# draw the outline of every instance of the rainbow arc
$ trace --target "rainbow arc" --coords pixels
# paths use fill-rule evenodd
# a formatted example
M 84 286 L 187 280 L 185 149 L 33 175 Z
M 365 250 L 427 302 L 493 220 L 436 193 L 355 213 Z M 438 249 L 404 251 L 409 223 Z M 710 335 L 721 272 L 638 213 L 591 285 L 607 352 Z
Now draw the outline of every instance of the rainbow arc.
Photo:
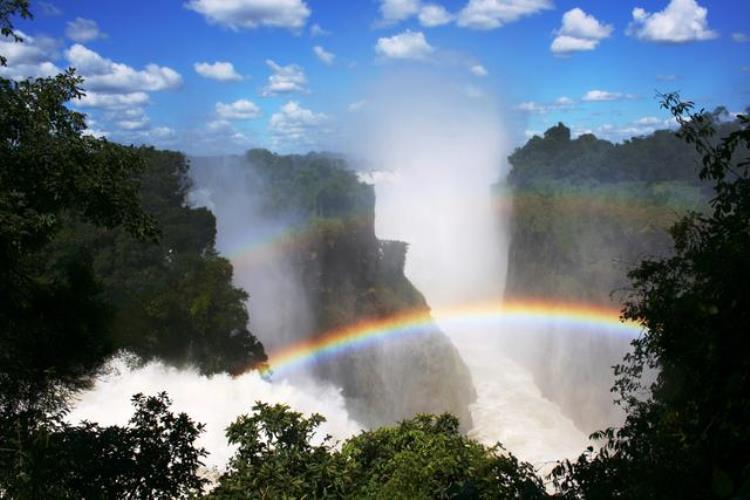
M 305 366 L 329 360 L 345 353 L 365 348 L 380 342 L 429 334 L 437 329 L 436 318 L 443 329 L 458 328 L 491 328 L 501 332 L 516 328 L 526 328 L 553 323 L 564 330 L 585 329 L 612 335 L 621 335 L 633 338 L 643 330 L 639 324 L 621 320 L 618 310 L 588 305 L 537 301 L 512 301 L 475 304 L 431 311 L 421 310 L 402 313 L 391 317 L 364 321 L 333 330 L 309 339 L 295 343 L 269 355 L 268 367 L 265 371 L 269 374 L 282 375 Z

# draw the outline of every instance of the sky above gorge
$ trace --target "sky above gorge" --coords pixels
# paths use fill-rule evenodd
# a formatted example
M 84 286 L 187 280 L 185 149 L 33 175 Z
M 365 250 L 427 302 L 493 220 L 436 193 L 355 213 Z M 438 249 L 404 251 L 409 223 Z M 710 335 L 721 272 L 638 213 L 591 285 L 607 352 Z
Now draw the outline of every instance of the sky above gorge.
M 87 114 L 91 133 L 124 143 L 146 143 L 196 154 L 237 153 L 252 147 L 266 147 L 283 152 L 302 152 L 314 149 L 338 149 L 341 130 L 369 106 L 367 88 L 388 75 L 416 72 L 447 83 L 471 100 L 482 100 L 501 109 L 512 122 L 516 145 L 562 120 L 577 134 L 588 132 L 617 141 L 671 125 L 665 112 L 659 109 L 657 92 L 676 91 L 710 110 L 722 104 L 732 113 L 743 111 L 750 103 L 750 0 L 174 0 L 152 1 L 52 0 L 32 3 L 33 20 L 16 22 L 24 44 L 0 38 L 0 50 L 9 60 L 1 75 L 17 79 L 51 75 L 72 66 L 85 80 L 86 97 L 72 105 Z M 398 93 L 398 85 L 388 85 L 389 92 Z

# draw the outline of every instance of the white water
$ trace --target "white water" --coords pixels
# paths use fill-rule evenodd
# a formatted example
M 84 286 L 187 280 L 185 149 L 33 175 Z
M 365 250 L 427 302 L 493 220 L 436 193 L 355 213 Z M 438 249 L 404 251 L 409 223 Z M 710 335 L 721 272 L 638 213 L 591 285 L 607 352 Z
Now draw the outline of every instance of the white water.
M 320 436 L 330 434 L 336 440 L 342 440 L 361 430 L 361 426 L 350 419 L 346 413 L 344 399 L 336 388 L 319 383 L 277 381 L 269 382 L 254 372 L 245 374 L 233 379 L 229 375 L 202 376 L 195 371 L 168 367 L 160 363 L 150 363 L 141 368 L 131 369 L 120 359 L 112 363 L 113 372 L 99 380 L 93 390 L 82 394 L 69 417 L 69 421 L 76 422 L 86 419 L 104 425 L 125 425 L 134 411 L 129 399 L 138 392 L 151 396 L 165 390 L 173 402 L 172 411 L 187 413 L 194 421 L 206 423 L 206 430 L 196 443 L 211 452 L 205 461 L 208 467 L 222 469 L 228 461 L 234 450 L 227 444 L 224 433 L 229 424 L 241 415 L 250 413 L 256 401 L 268 403 L 284 403 L 305 414 L 318 413 L 326 417 L 327 421 L 320 428 Z
M 505 354 L 502 341 L 497 332 L 484 332 L 468 329 L 458 330 L 453 322 L 452 330 L 446 329 L 470 369 L 477 393 L 477 401 L 469 408 L 475 425 L 468 435 L 488 445 L 499 442 L 522 459 L 538 466 L 547 464 L 563 458 L 572 458 L 578 456 L 588 444 L 586 437 L 562 411 L 558 405 L 543 396 L 533 379 L 531 372 Z

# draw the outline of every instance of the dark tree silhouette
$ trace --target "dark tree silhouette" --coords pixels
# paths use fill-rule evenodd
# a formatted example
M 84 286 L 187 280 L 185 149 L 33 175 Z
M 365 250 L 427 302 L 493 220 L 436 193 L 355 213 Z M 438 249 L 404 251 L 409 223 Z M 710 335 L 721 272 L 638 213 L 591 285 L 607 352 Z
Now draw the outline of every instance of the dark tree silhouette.
M 676 254 L 668 259 L 645 260 L 630 273 L 634 291 L 624 310 L 624 318 L 640 322 L 645 329 L 622 364 L 616 368 L 617 382 L 615 388 L 627 412 L 626 422 L 619 430 L 611 429 L 595 434 L 606 443 L 596 454 L 591 450 L 574 464 L 564 463 L 555 471 L 564 496 L 576 498 L 745 498 L 750 496 L 750 350 L 750 260 L 750 157 L 750 118 L 738 116 L 739 129 L 717 141 L 714 116 L 702 110 L 693 113 L 693 102 L 682 102 L 677 94 L 663 95 L 663 106 L 671 111 L 681 125 L 678 136 L 694 146 L 703 159 L 699 178 L 713 183 L 715 191 L 709 214 L 691 213 L 672 228 Z M 647 373 L 653 383 L 643 382 Z

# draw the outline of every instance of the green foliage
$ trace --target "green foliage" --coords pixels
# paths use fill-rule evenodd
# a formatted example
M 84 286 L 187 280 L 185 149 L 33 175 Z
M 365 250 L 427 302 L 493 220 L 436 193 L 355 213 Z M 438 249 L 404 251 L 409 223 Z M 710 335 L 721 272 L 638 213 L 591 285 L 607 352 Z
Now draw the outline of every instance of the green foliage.
M 421 415 L 392 427 L 365 432 L 344 442 L 340 449 L 333 447 L 328 436 L 319 444 L 312 444 L 317 427 L 325 420 L 317 414 L 307 418 L 283 405 L 270 406 L 259 402 L 254 408 L 255 415 L 240 417 L 228 430 L 229 442 L 239 446 L 227 472 L 221 477 L 218 488 L 209 495 L 214 498 L 350 498 L 542 498 L 546 496 L 543 485 L 529 464 L 522 463 L 498 446 L 487 448 L 467 438 L 459 432 L 457 419 L 449 415 L 435 416 Z
M 82 95 L 79 85 L 81 81 L 72 70 L 56 77 L 18 82 L 0 79 L 0 151 L 3 161 L 0 179 L 2 190 L 0 197 L 0 230 L 2 258 L 13 259 L 37 249 L 48 241 L 60 225 L 61 213 L 71 212 L 103 227 L 121 226 L 137 237 L 154 240 L 158 233 L 153 221 L 140 206 L 136 174 L 144 167 L 135 150 L 82 134 L 85 129 L 84 116 L 67 108 L 65 103 Z
M 419 415 L 394 427 L 387 427 L 363 433 L 346 441 L 343 445 L 341 454 L 350 467 L 351 496 L 359 498 L 488 498 L 520 498 L 529 499 L 546 497 L 544 487 L 529 464 L 520 462 L 500 446 L 486 447 L 460 433 L 458 419 L 446 414 L 441 416 Z
M 86 135 L 84 116 L 67 108 L 66 103 L 81 96 L 80 81 L 72 69 L 57 77 L 17 82 L 0 78 L 0 412 L 0 496 L 15 498 L 170 498 L 194 493 L 204 484 L 195 474 L 204 453 L 193 446 L 200 429 L 187 416 L 170 414 L 166 394 L 155 398 L 135 397 L 137 411 L 128 428 L 68 425 L 63 421 L 72 394 L 90 385 L 104 361 L 123 345 L 121 326 L 125 301 L 134 299 L 138 286 L 160 278 L 183 292 L 183 296 L 159 297 L 168 306 L 157 312 L 171 321 L 190 319 L 197 325 L 181 347 L 207 359 L 214 349 L 219 354 L 206 363 L 216 370 L 246 362 L 249 355 L 263 355 L 259 345 L 246 329 L 245 294 L 231 286 L 231 266 L 212 252 L 214 220 L 205 210 L 194 220 L 182 205 L 187 186 L 173 184 L 184 180 L 184 160 L 166 155 L 171 164 L 152 151 L 125 147 Z M 0 0 L 0 26 L 3 36 L 13 36 L 11 15 L 29 16 L 28 2 Z M 145 263 L 152 264 L 151 276 L 124 276 Z M 155 244 L 161 235 L 154 218 L 145 209 L 154 211 L 167 230 L 160 244 Z M 160 333 L 151 321 L 139 333 L 158 337 Z M 233 339 L 229 348 L 217 340 L 216 330 Z M 100 239 L 118 240 L 122 245 L 88 245 Z M 131 267 L 108 267 L 120 264 L 113 254 L 129 260 Z M 180 302 L 189 293 L 188 315 Z M 171 275 L 164 270 L 176 261 Z M 118 279 L 130 280 L 131 289 Z M 172 257 L 173 248 L 182 254 Z
M 204 427 L 183 414 L 175 415 L 169 409 L 172 401 L 163 393 L 153 397 L 136 394 L 132 400 L 136 410 L 127 427 L 101 427 L 94 423 L 85 422 L 77 426 L 71 426 L 58 420 L 55 426 L 38 430 L 20 453 L 19 468 L 4 471 L 0 476 L 0 491 L 4 496 L 21 499 L 52 498 L 187 498 L 200 493 L 207 481 L 196 474 L 206 451 L 195 446 L 195 441 Z
M 139 177 L 141 187 L 139 193 L 143 207 L 153 215 L 163 234 L 157 243 L 138 241 L 122 229 L 104 230 L 73 218 L 54 242 L 52 255 L 64 255 L 72 249 L 85 248 L 92 256 L 94 271 L 103 284 L 103 295 L 116 311 L 113 327 L 115 346 L 133 352 L 143 360 L 156 358 L 178 365 L 191 363 L 207 374 L 225 371 L 238 372 L 266 360 L 263 348 L 247 328 L 246 293 L 232 285 L 232 267 L 229 261 L 217 255 L 215 248 L 216 222 L 214 216 L 204 208 L 195 209 L 187 205 L 187 195 L 191 185 L 188 175 L 189 165 L 181 153 L 139 148 L 137 152 L 145 166 Z
M 265 206 L 271 215 L 287 214 L 302 215 L 306 217 L 342 217 L 372 213 L 374 207 L 374 193 L 371 186 L 359 182 L 355 173 L 348 169 L 344 160 L 331 155 L 311 153 L 304 155 L 278 155 L 262 149 L 252 149 L 247 154 L 247 159 L 267 184 L 268 192 L 265 198 Z
M 64 103 L 81 95 L 79 80 L 72 70 L 53 78 L 16 82 L 0 78 L 0 261 L 4 262 L 0 270 L 0 416 L 5 430 L 14 419 L 33 421 L 42 414 L 60 406 L 62 394 L 86 385 L 104 357 L 110 354 L 114 347 L 108 326 L 111 309 L 102 301 L 87 252 L 73 251 L 59 259 L 48 261 L 46 253 L 49 243 L 62 228 L 65 217 L 70 214 L 102 227 L 122 227 L 133 237 L 153 239 L 159 234 L 152 220 L 139 205 L 137 176 L 143 165 L 134 150 L 84 135 L 84 116 L 66 108 Z M 0 11 L 5 16 L 24 9 L 23 2 L 3 2 Z M 0 461 L 8 456 L 4 446 L 0 446 Z M 8 17 L 1 17 L 5 26 L 9 26 Z
M 317 426 L 325 420 L 322 416 L 315 414 L 308 419 L 284 405 L 269 405 L 258 402 L 253 408 L 255 414 L 238 418 L 227 430 L 227 436 L 230 443 L 238 446 L 237 452 L 231 459 L 226 473 L 221 476 L 218 487 L 210 494 L 211 498 L 314 498 L 341 497 L 343 493 L 340 461 L 333 450 L 327 437 L 318 445 L 311 444 Z
M 668 130 L 659 130 L 648 136 L 631 138 L 618 145 L 596 137 L 592 134 L 584 134 L 571 140 L 570 130 L 561 123 L 545 132 L 544 137 L 534 136 L 523 147 L 516 150 L 508 159 L 513 166 L 508 180 L 515 186 L 525 187 L 540 179 L 566 179 L 570 181 L 622 182 L 627 181 L 653 182 L 676 181 L 695 183 L 697 171 L 696 164 L 701 158 Z M 729 133 L 736 127 L 731 123 L 716 124 L 722 136 Z
M 564 495 L 573 498 L 743 498 L 750 495 L 750 432 L 746 423 L 750 422 L 750 340 L 750 295 L 746 294 L 750 276 L 750 180 L 749 174 L 750 120 L 745 115 L 738 118 L 739 127 L 717 143 L 715 121 L 705 112 L 692 113 L 692 103 L 681 102 L 676 94 L 665 95 L 663 103 L 682 125 L 678 136 L 693 144 L 702 157 L 701 178 L 713 182 L 716 191 L 707 214 L 691 213 L 672 228 L 676 254 L 665 259 L 646 259 L 629 274 L 635 290 L 624 311 L 624 317 L 644 324 L 644 333 L 633 342 L 633 351 L 616 370 L 618 377 L 616 388 L 629 415 L 621 429 L 610 429 L 596 435 L 605 442 L 602 451 L 583 456 L 575 463 L 564 463 L 556 470 Z M 646 370 L 655 370 L 656 378 L 646 392 L 641 378 Z

